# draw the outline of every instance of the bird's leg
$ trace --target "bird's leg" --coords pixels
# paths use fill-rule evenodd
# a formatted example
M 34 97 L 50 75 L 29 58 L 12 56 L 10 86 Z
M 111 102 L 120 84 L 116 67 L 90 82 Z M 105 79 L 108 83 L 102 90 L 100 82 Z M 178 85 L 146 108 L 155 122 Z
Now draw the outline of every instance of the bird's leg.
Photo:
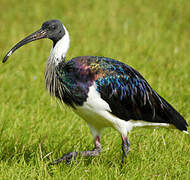
M 64 163 L 69 164 L 72 160 L 72 159 L 76 160 L 77 157 L 85 156 L 83 157 L 91 156 L 95 156 L 99 155 L 99 154 L 101 151 L 100 137 L 98 136 L 96 136 L 94 140 L 94 142 L 95 146 L 93 150 L 85 151 L 76 152 L 72 152 L 65 154 L 60 158 L 52 162 L 51 165 L 60 163 L 61 162 L 66 162 Z
M 130 149 L 130 144 L 128 138 L 129 137 L 122 136 L 122 145 L 121 145 L 123 153 L 122 156 L 122 163 L 123 165 L 124 161 L 128 154 Z

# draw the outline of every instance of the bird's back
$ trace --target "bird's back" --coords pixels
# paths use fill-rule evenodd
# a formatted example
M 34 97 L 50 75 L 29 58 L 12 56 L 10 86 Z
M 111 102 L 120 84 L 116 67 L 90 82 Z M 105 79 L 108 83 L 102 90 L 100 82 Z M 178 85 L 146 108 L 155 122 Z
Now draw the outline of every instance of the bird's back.
M 65 62 L 60 63 L 57 68 L 57 76 L 62 86 L 63 90 L 63 94 L 59 95 L 59 98 L 63 100 L 67 104 L 73 107 L 78 106 L 82 106 L 88 97 L 89 88 L 95 84 L 96 86 L 96 90 L 100 95 L 102 99 L 108 103 L 113 115 L 117 116 L 117 117 L 126 121 L 131 120 L 141 120 L 156 123 L 166 123 L 173 124 L 178 129 L 186 131 L 188 125 L 184 119 L 173 107 L 154 91 L 140 73 L 135 70 L 131 67 L 119 61 L 110 58 L 93 56 L 83 56 L 79 57 L 76 57 L 65 63 Z

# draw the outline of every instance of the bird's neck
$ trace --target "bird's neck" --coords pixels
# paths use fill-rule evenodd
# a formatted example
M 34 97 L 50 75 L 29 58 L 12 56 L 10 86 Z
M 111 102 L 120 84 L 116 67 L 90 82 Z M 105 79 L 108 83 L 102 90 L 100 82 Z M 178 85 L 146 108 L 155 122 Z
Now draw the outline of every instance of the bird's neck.
M 50 55 L 46 66 L 45 79 L 46 88 L 47 88 L 52 96 L 59 96 L 59 95 L 62 91 L 61 85 L 60 82 L 57 77 L 56 72 L 56 68 L 60 62 L 64 61 L 65 60 L 65 56 L 69 47 L 70 40 L 68 31 L 67 31 L 65 27 L 63 25 L 64 31 L 65 29 L 65 34 L 60 40 L 55 43 L 54 44 L 50 52 Z
M 54 44 L 53 45 L 53 46 L 50 52 L 50 56 L 49 60 L 52 61 L 54 61 L 52 62 L 56 65 L 55 66 L 59 64 L 62 60 L 64 60 L 66 54 L 69 48 L 70 42 L 69 34 L 67 30 L 64 26 L 63 24 L 63 27 L 65 31 L 65 35 L 58 41 Z

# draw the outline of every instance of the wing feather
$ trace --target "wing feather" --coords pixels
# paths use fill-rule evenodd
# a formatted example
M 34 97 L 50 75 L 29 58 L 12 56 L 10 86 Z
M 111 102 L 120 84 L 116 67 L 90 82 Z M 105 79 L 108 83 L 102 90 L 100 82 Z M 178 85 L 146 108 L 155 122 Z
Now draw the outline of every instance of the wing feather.
M 154 91 L 148 83 L 139 72 L 138 72 L 131 67 L 122 63 L 118 61 L 110 60 L 113 67 L 108 70 L 104 70 L 104 74 L 96 80 L 97 88 L 98 92 L 101 94 L 101 98 L 105 100 L 109 105 L 111 109 L 113 114 L 122 119 L 127 121 L 132 119 L 135 120 L 141 120 L 158 123 L 169 123 L 175 125 L 178 129 L 186 131 L 188 126 L 186 122 L 182 116 L 165 100 Z M 110 66 L 110 62 L 108 62 Z

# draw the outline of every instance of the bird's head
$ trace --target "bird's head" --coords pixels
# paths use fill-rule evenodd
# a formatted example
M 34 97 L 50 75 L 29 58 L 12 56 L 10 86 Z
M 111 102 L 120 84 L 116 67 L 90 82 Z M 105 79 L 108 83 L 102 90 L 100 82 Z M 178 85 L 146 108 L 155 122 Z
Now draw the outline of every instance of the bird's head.
M 52 40 L 54 44 L 55 45 L 65 34 L 66 33 L 63 25 L 59 20 L 51 20 L 44 22 L 39 30 L 33 33 L 26 37 L 15 45 L 6 55 L 3 60 L 3 63 L 7 61 L 7 60 L 13 52 L 22 46 L 33 41 L 38 40 L 43 38 L 47 38 Z
M 54 43 L 54 44 L 58 41 L 65 35 L 65 31 L 62 23 L 58 20 L 49 20 L 51 21 L 47 21 L 43 23 L 41 28 L 40 30 L 45 33 L 45 36 L 41 38 L 47 38 L 51 39 Z

